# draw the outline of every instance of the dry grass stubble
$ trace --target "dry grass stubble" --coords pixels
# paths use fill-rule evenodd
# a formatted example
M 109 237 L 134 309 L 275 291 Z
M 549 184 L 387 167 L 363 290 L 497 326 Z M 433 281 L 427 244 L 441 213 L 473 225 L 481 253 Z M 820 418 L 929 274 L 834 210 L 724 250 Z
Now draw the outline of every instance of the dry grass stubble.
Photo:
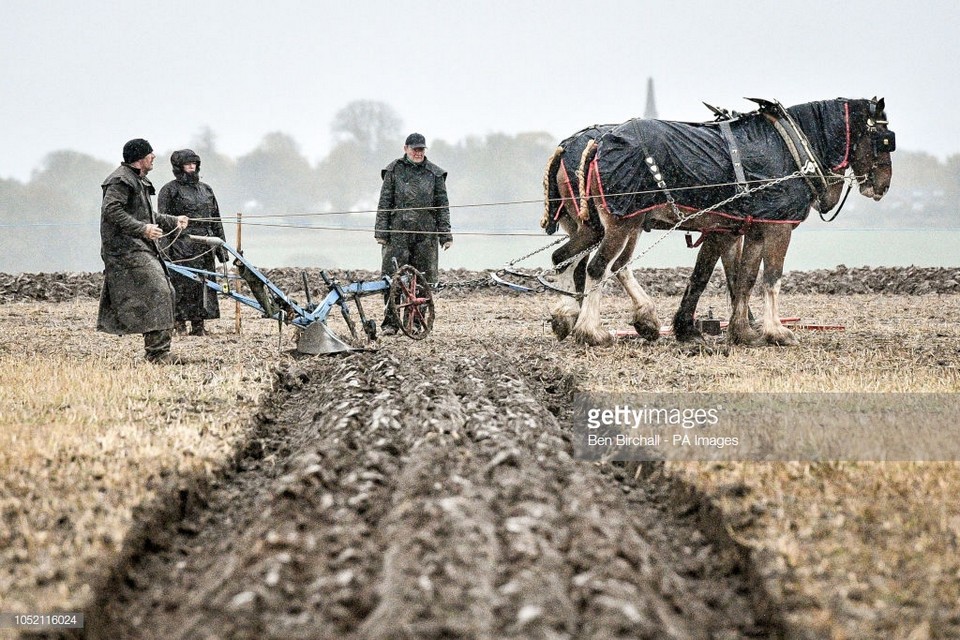
M 267 323 L 247 321 L 242 342 L 232 335 L 233 319 L 211 322 L 214 334 L 207 338 L 176 337 L 173 351 L 191 356 L 199 363 L 182 366 L 154 366 L 143 361 L 141 336 L 114 337 L 93 332 L 97 302 L 87 300 L 56 304 L 11 304 L 0 306 L 0 506 L 0 612 L 44 612 L 80 609 L 90 597 L 90 581 L 112 563 L 135 516 L 134 509 L 182 478 L 209 476 L 227 459 L 249 425 L 249 416 L 270 381 L 270 369 L 276 360 L 276 330 Z
M 245 321 L 242 341 L 232 335 L 232 319 L 214 323 L 214 337 L 176 339 L 175 350 L 192 349 L 203 364 L 156 368 L 142 363 L 140 337 L 115 338 L 92 331 L 96 301 L 0 305 L 0 609 L 11 611 L 79 608 L 87 596 L 87 580 L 111 563 L 131 522 L 135 506 L 149 500 L 165 481 L 217 469 L 246 431 L 246 417 L 269 384 L 270 369 L 277 359 L 276 325 L 265 321 Z M 751 548 L 791 621 L 814 637 L 949 637 L 960 630 L 960 511 L 954 498 L 960 485 L 960 470 L 955 463 L 709 464 L 668 464 L 664 472 L 681 476 L 713 497 L 726 515 L 732 534 Z M 579 390 L 634 391 L 901 392 L 958 392 L 960 383 L 960 296 L 788 295 L 782 315 L 798 315 L 809 321 L 845 324 L 845 332 L 801 331 L 801 347 L 752 349 L 718 346 L 711 352 L 694 351 L 666 338 L 652 345 L 626 340 L 604 350 L 554 342 L 543 323 L 549 299 L 483 291 L 466 297 L 439 297 L 436 333 L 422 344 L 399 340 L 391 347 L 414 356 L 418 350 L 494 350 L 514 356 L 518 367 L 553 366 L 575 377 Z M 607 326 L 627 327 L 626 299 L 610 295 L 606 309 Z M 714 295 L 703 302 L 725 314 L 725 302 Z M 676 306 L 676 299 L 660 300 L 661 319 Z

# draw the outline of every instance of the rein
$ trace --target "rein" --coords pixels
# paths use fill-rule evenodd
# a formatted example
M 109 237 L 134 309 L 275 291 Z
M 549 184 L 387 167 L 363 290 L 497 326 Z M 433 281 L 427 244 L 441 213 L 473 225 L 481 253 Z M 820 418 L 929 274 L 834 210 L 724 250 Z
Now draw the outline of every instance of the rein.
M 826 212 L 818 211 L 819 216 L 823 222 L 832 222 L 839 214 L 843 207 L 852 188 L 851 182 L 845 182 L 844 192 L 839 204 L 833 213 L 833 215 L 828 218 L 826 216 Z

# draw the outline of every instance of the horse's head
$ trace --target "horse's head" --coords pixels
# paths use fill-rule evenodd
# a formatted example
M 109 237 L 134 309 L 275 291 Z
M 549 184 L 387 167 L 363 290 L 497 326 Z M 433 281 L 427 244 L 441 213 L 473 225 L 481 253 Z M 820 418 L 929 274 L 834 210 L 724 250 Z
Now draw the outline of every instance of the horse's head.
M 856 109 L 857 113 L 854 117 L 851 129 L 852 151 L 852 168 L 856 176 L 861 194 L 879 201 L 888 190 L 892 179 L 892 166 L 890 153 L 896 149 L 895 133 L 888 129 L 888 122 L 885 112 L 884 98 L 875 99 L 858 101 L 860 108 Z

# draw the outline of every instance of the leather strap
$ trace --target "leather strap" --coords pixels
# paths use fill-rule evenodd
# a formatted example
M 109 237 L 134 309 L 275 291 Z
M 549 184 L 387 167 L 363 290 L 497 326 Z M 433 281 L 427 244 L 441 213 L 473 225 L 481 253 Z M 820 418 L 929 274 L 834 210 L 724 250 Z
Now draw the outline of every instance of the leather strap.
M 719 126 L 727 145 L 731 158 L 737 183 L 737 188 L 739 192 L 744 193 L 747 191 L 747 185 L 742 163 L 741 153 L 732 132 L 729 120 L 719 121 Z

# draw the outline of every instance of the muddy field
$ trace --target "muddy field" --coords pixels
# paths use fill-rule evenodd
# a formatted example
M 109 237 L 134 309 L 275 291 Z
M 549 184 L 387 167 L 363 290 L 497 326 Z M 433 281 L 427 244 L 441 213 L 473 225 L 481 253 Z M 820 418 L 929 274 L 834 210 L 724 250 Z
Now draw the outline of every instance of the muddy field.
M 960 634 L 960 564 L 950 556 L 960 535 L 960 512 L 953 497 L 960 483 L 953 463 L 924 465 L 752 464 L 597 465 L 572 459 L 570 409 L 576 391 L 959 391 L 960 387 L 960 270 L 843 270 L 788 275 L 783 313 L 816 322 L 844 325 L 844 331 L 805 331 L 795 348 L 731 348 L 716 340 L 706 349 L 681 346 L 668 337 L 652 345 L 629 339 L 600 350 L 554 341 L 545 323 L 550 299 L 487 288 L 468 273 L 447 272 L 446 281 L 470 283 L 439 292 L 435 333 L 422 343 L 395 336 L 361 353 L 311 358 L 276 349 L 276 336 L 251 336 L 249 368 L 269 367 L 269 388 L 242 427 L 221 468 L 209 473 L 168 478 L 151 502 L 136 510 L 117 550 L 77 576 L 90 585 L 83 638 L 756 638 L 955 637 Z M 0 276 L 4 355 L 23 348 L 41 358 L 59 351 L 25 322 L 57 323 L 36 300 L 71 300 L 73 320 L 89 313 L 89 324 L 72 328 L 78 345 L 108 340 L 91 330 L 99 287 L 97 275 Z M 209 339 L 183 339 L 198 371 L 224 366 L 223 345 L 237 343 L 227 304 Z M 660 270 L 638 278 L 661 296 L 660 318 L 670 317 L 683 270 Z M 626 327 L 626 299 L 611 294 L 604 321 L 612 328 Z M 272 277 L 295 292 L 300 273 L 277 271 Z M 719 287 L 712 287 L 704 305 L 725 311 Z M 12 588 L 24 602 L 30 586 L 26 579 Z M 69 358 L 96 358 L 96 347 Z

